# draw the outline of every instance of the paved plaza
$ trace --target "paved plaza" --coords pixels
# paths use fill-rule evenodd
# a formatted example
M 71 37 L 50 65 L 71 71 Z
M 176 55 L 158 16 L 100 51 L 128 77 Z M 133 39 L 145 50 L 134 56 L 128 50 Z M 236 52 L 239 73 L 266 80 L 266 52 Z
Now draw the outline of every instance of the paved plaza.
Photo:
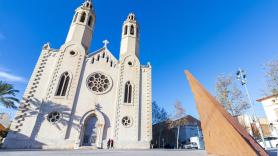
M 209 155 L 203 150 L 172 150 L 160 149 L 157 149 L 153 150 L 48 150 L 44 151 L 38 150 L 31 150 L 33 151 L 27 150 L 0 150 L 0 155 L 3 156 L 93 156 L 144 156 L 211 156 L 213 155 Z M 268 152 L 269 156 L 277 156 L 277 149 L 271 149 L 273 150 L 268 150 Z
M 3 156 L 54 156 L 103 156 L 207 156 L 206 152 L 202 150 L 79 150 L 59 151 L 52 150 L 46 151 L 1 151 L 0 149 L 0 155 Z

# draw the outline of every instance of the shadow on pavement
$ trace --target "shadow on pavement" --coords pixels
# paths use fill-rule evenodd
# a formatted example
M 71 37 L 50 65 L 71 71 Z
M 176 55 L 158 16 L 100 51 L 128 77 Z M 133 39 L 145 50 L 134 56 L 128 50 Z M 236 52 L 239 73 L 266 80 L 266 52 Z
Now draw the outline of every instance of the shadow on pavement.
M 269 155 L 270 156 L 277 156 L 277 151 L 278 149 L 271 149 L 267 150 L 267 152 Z

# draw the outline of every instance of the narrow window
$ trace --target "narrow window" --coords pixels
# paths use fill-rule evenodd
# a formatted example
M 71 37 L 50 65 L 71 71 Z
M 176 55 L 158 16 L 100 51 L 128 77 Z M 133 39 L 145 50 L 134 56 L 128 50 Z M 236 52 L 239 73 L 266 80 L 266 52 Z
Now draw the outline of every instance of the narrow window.
M 65 80 L 65 82 L 62 92 L 62 96 L 65 96 L 66 94 L 67 89 L 69 84 L 70 79 L 68 75 Z
M 70 79 L 69 74 L 70 73 L 66 72 L 64 73 L 63 73 L 60 79 L 57 91 L 55 95 L 56 96 L 65 96 L 67 91 Z
M 111 68 L 113 65 L 113 61 L 111 61 L 110 64 Z
M 127 24 L 124 29 L 124 35 L 127 35 L 127 31 L 128 27 Z
M 83 23 L 85 21 L 86 17 L 86 13 L 84 11 L 81 16 L 80 21 L 81 22 Z
M 124 103 L 131 103 L 132 95 L 132 86 L 129 80 L 125 85 L 124 101 Z
M 135 26 L 131 25 L 130 32 L 131 35 L 134 35 L 134 27 Z
M 98 62 L 100 59 L 100 55 L 98 55 L 97 60 Z
M 128 81 L 125 85 L 125 90 L 124 99 L 124 103 L 127 103 L 128 99 L 127 101 L 128 97 L 128 87 L 129 89 L 128 85 Z
M 88 24 L 91 28 L 92 24 L 92 16 L 90 16 L 88 22 Z
M 62 91 L 65 80 L 65 76 L 63 75 L 60 80 L 58 87 L 58 89 L 55 95 L 58 96 L 60 96 Z
M 94 63 L 94 58 L 92 58 L 92 63 Z
M 103 53 L 102 58 L 105 58 L 105 53 Z
M 128 99 L 128 103 L 131 103 L 132 91 L 132 87 L 133 86 L 129 85 L 129 92 Z
M 109 57 L 107 57 L 106 60 L 107 64 L 109 61 Z

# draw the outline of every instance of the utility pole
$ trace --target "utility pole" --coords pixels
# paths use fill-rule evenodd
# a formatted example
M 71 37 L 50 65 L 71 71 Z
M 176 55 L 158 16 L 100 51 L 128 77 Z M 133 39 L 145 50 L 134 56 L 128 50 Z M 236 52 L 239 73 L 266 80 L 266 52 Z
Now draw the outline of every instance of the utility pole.
M 177 138 L 176 142 L 177 146 L 177 149 L 179 149 L 179 138 L 180 128 L 180 124 L 177 128 Z
M 237 78 L 241 83 L 242 86 L 244 86 L 246 93 L 247 96 L 249 100 L 249 102 L 251 106 L 252 111 L 255 121 L 256 127 L 258 128 L 260 135 L 262 141 L 265 148 L 265 149 L 267 148 L 266 145 L 263 134 L 261 126 L 257 117 L 256 114 L 255 110 L 254 105 L 250 96 L 247 86 L 247 81 L 246 76 L 247 78 L 245 71 L 243 71 L 243 70 L 239 68 L 239 70 L 237 72 Z

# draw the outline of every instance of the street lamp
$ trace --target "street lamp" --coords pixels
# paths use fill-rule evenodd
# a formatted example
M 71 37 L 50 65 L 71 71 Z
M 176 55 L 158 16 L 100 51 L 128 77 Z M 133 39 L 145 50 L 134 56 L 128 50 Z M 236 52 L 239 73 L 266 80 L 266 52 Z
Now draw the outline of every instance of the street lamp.
M 258 128 L 260 135 L 261 138 L 265 148 L 266 148 L 266 144 L 264 139 L 262 129 L 258 119 L 256 115 L 255 109 L 252 101 L 248 90 L 247 87 L 247 80 L 246 76 L 247 78 L 245 71 L 239 68 L 239 69 L 236 74 L 237 75 L 237 79 L 240 81 L 242 86 L 244 86 L 248 99 L 249 99 L 249 103 L 250 103 L 253 114 L 255 121 L 257 129 Z

